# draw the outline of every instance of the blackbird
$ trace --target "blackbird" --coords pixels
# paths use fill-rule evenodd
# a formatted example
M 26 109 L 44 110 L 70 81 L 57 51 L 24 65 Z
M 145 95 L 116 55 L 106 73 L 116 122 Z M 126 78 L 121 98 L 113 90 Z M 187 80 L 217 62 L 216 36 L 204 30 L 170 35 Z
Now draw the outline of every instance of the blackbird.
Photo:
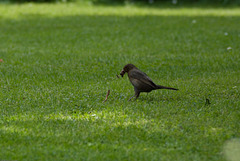
M 177 90 L 179 89 L 168 87 L 163 86 L 159 85 L 156 85 L 147 75 L 147 74 L 139 70 L 135 65 L 131 64 L 126 64 L 120 74 L 123 77 L 126 72 L 128 73 L 128 76 L 130 81 L 134 87 L 135 94 L 128 100 L 130 101 L 135 95 L 136 99 L 139 97 L 139 96 L 141 92 L 151 92 L 153 90 L 160 89 L 164 89 Z

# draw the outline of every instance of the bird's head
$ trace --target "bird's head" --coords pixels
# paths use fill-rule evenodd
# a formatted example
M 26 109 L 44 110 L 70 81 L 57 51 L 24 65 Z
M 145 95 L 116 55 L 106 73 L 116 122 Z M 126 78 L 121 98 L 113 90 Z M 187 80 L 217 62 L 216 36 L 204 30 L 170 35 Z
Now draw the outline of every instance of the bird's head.
M 128 64 L 126 65 L 125 65 L 123 69 L 120 73 L 121 76 L 123 77 L 125 73 L 130 71 L 131 70 L 135 68 L 138 68 L 132 64 Z

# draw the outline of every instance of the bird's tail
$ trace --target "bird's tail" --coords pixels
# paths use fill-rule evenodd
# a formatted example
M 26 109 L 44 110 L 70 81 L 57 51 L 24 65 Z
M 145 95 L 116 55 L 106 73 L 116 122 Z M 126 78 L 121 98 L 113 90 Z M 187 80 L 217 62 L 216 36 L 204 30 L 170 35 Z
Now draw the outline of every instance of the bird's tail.
M 178 89 L 170 87 L 160 86 L 162 85 L 157 85 L 157 88 L 155 89 L 165 89 L 174 90 L 178 90 Z

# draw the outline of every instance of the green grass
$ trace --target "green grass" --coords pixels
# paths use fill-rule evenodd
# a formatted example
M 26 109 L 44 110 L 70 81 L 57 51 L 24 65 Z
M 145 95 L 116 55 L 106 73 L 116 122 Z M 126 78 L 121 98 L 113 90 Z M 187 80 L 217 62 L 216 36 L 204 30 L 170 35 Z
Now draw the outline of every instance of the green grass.
M 138 160 L 173 161 L 177 160 L 190 161 L 222 161 L 227 160 L 228 152 L 223 148 L 229 140 L 240 137 L 240 46 L 240 8 L 205 8 L 197 7 L 159 8 L 128 6 L 95 6 L 70 3 L 71 4 L 0 4 L 0 57 L 4 62 L 0 62 L 0 160 L 100 160 Z M 132 63 L 145 72 L 158 84 L 179 88 L 179 91 L 158 90 L 147 94 L 141 94 L 138 100 L 130 102 L 126 101 L 134 94 L 133 88 L 127 77 L 117 79 L 116 74 L 119 74 L 126 63 Z M 107 102 L 103 103 L 108 89 L 112 90 Z M 211 105 L 205 105 L 206 97 L 210 100 Z

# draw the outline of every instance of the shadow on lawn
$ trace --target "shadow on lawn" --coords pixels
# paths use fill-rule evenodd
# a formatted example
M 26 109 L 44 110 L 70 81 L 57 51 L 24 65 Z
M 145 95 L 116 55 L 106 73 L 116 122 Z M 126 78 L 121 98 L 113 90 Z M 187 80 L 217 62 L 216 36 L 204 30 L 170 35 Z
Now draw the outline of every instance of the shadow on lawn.
M 159 82 L 162 80 L 173 81 L 177 79 L 182 79 L 191 78 L 192 74 L 204 72 L 210 75 L 214 72 L 219 72 L 221 68 L 232 70 L 236 70 L 233 63 L 222 66 L 215 64 L 211 66 L 212 60 L 211 56 L 203 54 L 203 59 L 199 59 L 199 55 L 207 51 L 210 43 L 214 44 L 219 39 L 224 40 L 218 42 L 218 46 L 226 46 L 226 43 L 232 43 L 233 40 L 239 38 L 236 34 L 239 30 L 238 23 L 233 24 L 232 22 L 240 22 L 240 16 L 227 16 L 223 17 L 211 16 L 153 16 L 149 15 L 141 16 L 104 16 L 94 15 L 90 16 L 84 15 L 60 17 L 48 17 L 41 15 L 23 15 L 18 19 L 6 19 L 0 21 L 2 31 L 1 36 L 3 37 L 0 41 L 4 50 L 3 55 L 10 58 L 12 62 L 21 62 L 16 73 L 23 73 L 20 67 L 32 57 L 31 53 L 37 53 L 41 59 L 41 63 L 45 64 L 44 68 L 52 65 L 51 71 L 56 70 L 45 77 L 45 82 L 50 82 L 61 79 L 67 82 L 72 79 L 80 79 L 87 80 L 92 83 L 83 85 L 87 92 L 88 86 L 96 85 L 96 92 L 100 91 L 104 93 L 103 100 L 105 96 L 105 90 L 99 86 L 98 82 L 113 82 L 118 80 L 112 79 L 122 68 L 125 64 L 130 62 L 136 64 L 155 80 L 161 84 L 168 86 L 168 82 Z M 180 96 L 174 97 L 170 95 L 162 99 L 156 95 L 149 94 L 149 98 L 143 94 L 139 100 L 149 101 L 162 100 L 169 102 L 172 101 L 181 100 Z M 75 69 L 81 68 L 84 73 L 78 73 L 70 75 L 73 64 Z M 30 50 L 20 60 L 16 55 L 22 50 Z M 114 85 L 111 86 L 112 90 L 122 93 L 127 93 L 122 90 L 122 85 L 116 84 L 120 86 L 116 90 Z M 7 49 L 15 49 L 14 54 L 8 54 Z M 215 53 L 213 63 L 218 61 L 217 53 Z M 26 70 L 31 71 L 31 60 Z M 42 68 L 42 66 L 36 66 L 35 72 Z M 229 63 L 234 60 L 229 56 Z M 218 49 L 226 52 L 226 48 Z M 186 48 L 182 48 L 182 44 L 185 44 Z M 124 84 L 129 86 L 132 90 L 131 84 Z M 105 85 L 104 88 L 109 88 L 109 86 Z M 63 69 L 68 69 L 66 73 Z M 181 90 L 181 86 L 176 88 Z M 94 101 L 96 98 L 90 98 Z M 229 34 L 228 38 L 225 33 Z M 46 75 L 45 71 L 42 75 Z
M 60 17 L 48 17 L 41 15 L 22 15 L 19 19 L 6 19 L 0 21 L 1 27 L 3 31 L 1 34 L 2 38 L 0 42 L 4 46 L 3 51 L 8 51 L 5 49 L 16 49 L 17 53 L 21 52 L 26 49 L 33 53 L 37 53 L 42 60 L 41 62 L 47 66 L 51 65 L 56 66 L 51 70 L 56 70 L 57 75 L 52 75 L 54 80 L 62 79 L 62 74 L 66 75 L 65 81 L 80 77 L 69 75 L 71 70 L 70 67 L 74 64 L 74 69 L 80 68 L 85 73 L 77 73 L 74 75 L 81 75 L 82 78 L 91 82 L 113 82 L 112 77 L 121 70 L 124 65 L 130 62 L 136 64 L 153 78 L 160 84 L 168 85 L 167 81 L 162 83 L 160 81 L 165 79 L 173 81 L 177 78 L 179 79 L 190 78 L 193 73 L 205 72 L 206 73 L 218 72 L 220 66 L 215 65 L 209 68 L 212 59 L 208 55 L 201 60 L 199 58 L 200 52 L 207 52 L 210 43 L 214 44 L 218 38 L 224 40 L 218 42 L 218 46 L 226 46 L 226 44 L 238 39 L 238 23 L 233 24 L 232 21 L 239 22 L 240 16 L 228 16 L 224 17 L 210 16 L 152 16 L 148 15 L 142 16 L 104 16 L 94 15 L 90 16 L 84 15 Z M 11 57 L 11 61 L 21 61 L 22 64 L 32 57 L 29 53 L 23 54 L 22 59 L 18 60 L 16 55 L 3 52 L 6 57 Z M 154 100 L 153 96 L 149 97 L 142 96 L 140 100 L 145 99 Z M 200 63 L 202 64 L 201 71 L 197 71 L 199 67 L 195 65 Z M 62 73 L 59 69 L 68 69 L 66 73 Z M 175 98 L 163 98 L 169 102 Z M 233 68 L 235 64 L 229 64 L 229 69 Z M 20 68 L 16 69 L 20 73 L 24 72 Z M 218 57 L 214 57 L 213 63 L 217 61 Z M 226 48 L 218 49 L 226 52 Z M 187 48 L 182 48 L 183 43 Z M 189 75 L 182 75 L 189 72 Z M 46 81 L 51 81 L 46 77 Z M 122 93 L 120 88 L 118 93 Z M 84 63 L 89 59 L 88 63 Z M 81 68 L 78 64 L 82 64 Z M 131 89 L 131 85 L 127 84 Z M 221 26 L 218 25 L 221 21 Z M 191 67 L 188 63 L 191 62 Z M 150 69 L 152 71 L 145 71 Z M 39 53 L 36 52 L 43 51 Z

